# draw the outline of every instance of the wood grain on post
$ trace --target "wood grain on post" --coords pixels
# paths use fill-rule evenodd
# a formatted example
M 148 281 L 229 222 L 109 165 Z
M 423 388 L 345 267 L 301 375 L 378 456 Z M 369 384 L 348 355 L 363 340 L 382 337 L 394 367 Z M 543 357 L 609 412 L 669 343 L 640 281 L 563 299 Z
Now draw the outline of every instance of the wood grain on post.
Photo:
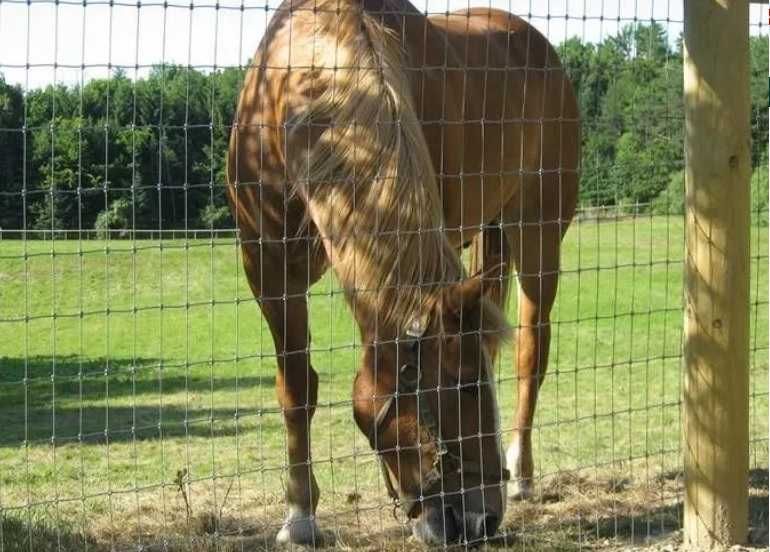
M 748 0 L 685 0 L 684 65 L 685 139 L 686 161 L 685 358 L 684 398 L 685 543 L 699 551 L 746 542 L 748 513 L 748 422 L 750 174 L 751 170 L 748 19 Z

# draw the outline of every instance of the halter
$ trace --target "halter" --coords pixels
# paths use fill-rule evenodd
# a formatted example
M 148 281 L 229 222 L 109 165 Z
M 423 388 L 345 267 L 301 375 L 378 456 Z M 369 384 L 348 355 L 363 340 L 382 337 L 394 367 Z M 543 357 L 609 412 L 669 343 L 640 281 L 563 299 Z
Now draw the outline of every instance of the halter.
M 425 330 L 425 325 L 414 321 L 405 333 L 414 340 L 413 348 L 416 353 L 417 365 L 404 363 L 399 370 L 397 390 L 387 398 L 377 414 L 368 436 L 371 448 L 376 451 L 387 490 L 396 508 L 400 506 L 409 518 L 417 505 L 422 501 L 422 494 L 408 493 L 400 493 L 394 484 L 389 470 L 376 446 L 375 438 L 394 403 L 400 395 L 414 394 L 418 405 L 418 427 L 422 428 L 427 434 L 429 441 L 436 444 L 436 451 L 431 468 L 422 478 L 419 486 L 421 490 L 430 488 L 443 479 L 443 473 L 469 473 L 479 475 L 483 482 L 497 485 L 498 481 L 488 481 L 484 478 L 481 464 L 475 461 L 464 459 L 449 451 L 441 438 L 438 424 L 428 405 L 428 401 L 419 397 L 422 374 L 420 366 L 420 342 Z M 503 467 L 501 481 L 508 481 L 511 473 Z

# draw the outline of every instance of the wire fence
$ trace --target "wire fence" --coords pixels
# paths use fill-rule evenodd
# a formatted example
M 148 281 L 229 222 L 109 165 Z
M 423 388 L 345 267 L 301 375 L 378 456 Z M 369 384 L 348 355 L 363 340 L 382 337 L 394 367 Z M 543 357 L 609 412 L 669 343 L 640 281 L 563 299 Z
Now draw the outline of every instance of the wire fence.
M 283 236 L 256 236 L 243 230 L 250 216 L 261 221 L 271 214 L 229 211 L 226 195 L 228 145 L 252 54 L 272 21 L 294 10 L 273 2 L 157 3 L 2 0 L 0 12 L 0 336 L 0 550 L 270 550 L 292 511 L 287 501 L 299 464 L 289 456 L 297 438 L 284 425 L 286 383 L 275 365 L 288 362 L 293 351 L 273 345 L 275 331 L 256 306 L 253 267 L 265 278 L 289 271 L 248 253 L 268 250 L 270 241 L 323 255 L 322 239 L 288 232 L 303 214 L 282 211 Z M 501 542 L 511 548 L 538 550 L 680 545 L 682 517 L 682 357 L 684 210 L 681 1 L 510 2 L 479 5 L 508 10 L 534 25 L 553 44 L 578 95 L 582 152 L 577 210 L 562 242 L 558 292 L 550 320 L 550 355 L 532 427 L 531 497 L 509 502 L 500 526 Z M 369 346 L 361 337 L 349 289 L 329 270 L 298 296 L 305 302 L 312 339 L 302 351 L 307 387 L 310 355 L 319 383 L 311 446 L 317 510 L 306 514 L 322 529 L 309 544 L 372 549 L 417 547 L 404 515 L 394 515 L 377 452 L 353 420 L 352 386 Z M 768 522 L 768 74 L 767 5 L 751 5 L 752 111 L 750 482 L 750 542 L 766 547 Z M 516 407 L 522 397 L 515 365 L 522 353 L 515 339 L 493 359 L 491 383 L 500 419 L 493 432 L 506 448 L 517 439 Z M 454 1 L 426 0 L 415 7 L 438 22 L 468 5 Z M 475 176 L 459 162 L 459 174 L 437 170 L 442 191 Z M 524 295 L 512 292 L 504 308 L 516 332 Z M 436 107 L 456 100 L 427 97 L 416 111 L 423 124 Z M 260 181 L 237 184 L 269 203 L 262 179 L 287 175 L 260 175 Z M 482 220 L 522 233 L 531 222 L 496 220 Z M 296 291 L 283 282 L 277 298 L 290 305 Z M 351 2 L 340 0 L 339 21 L 355 10 Z M 461 413 L 464 418 L 482 418 L 480 398 L 478 408 Z M 254 158 L 275 153 L 259 144 Z M 446 61 L 434 75 L 452 76 Z M 534 175 L 541 183 L 548 175 L 541 165 Z M 286 326 L 297 315 L 281 311 Z M 305 284 L 316 279 L 308 263 Z M 297 50 L 315 46 L 293 41 Z

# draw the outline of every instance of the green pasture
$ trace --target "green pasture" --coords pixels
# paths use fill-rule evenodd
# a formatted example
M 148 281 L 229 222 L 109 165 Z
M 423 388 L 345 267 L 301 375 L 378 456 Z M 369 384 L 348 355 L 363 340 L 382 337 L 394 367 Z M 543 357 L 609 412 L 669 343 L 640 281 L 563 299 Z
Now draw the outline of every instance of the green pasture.
M 252 517 L 277 527 L 283 515 L 284 435 L 274 390 L 275 361 L 272 340 L 245 281 L 234 239 L 185 241 L 0 241 L 0 510 L 5 520 L 47 529 L 65 549 L 68 528 L 114 543 L 152 541 L 152 535 L 171 533 L 190 514 L 227 512 L 247 525 Z M 680 217 L 644 217 L 576 223 L 567 234 L 558 302 L 555 308 L 550 370 L 537 412 L 535 442 L 538 478 L 576 469 L 619 471 L 638 482 L 680 469 L 680 368 L 683 232 Z M 388 504 L 366 437 L 353 424 L 349 400 L 359 352 L 357 331 L 336 282 L 329 274 L 311 290 L 312 359 L 321 382 L 313 435 L 315 469 L 321 488 L 320 511 L 335 513 Z M 767 467 L 768 382 L 767 229 L 752 229 L 752 303 L 751 466 Z M 515 401 L 512 346 L 497 361 L 498 389 L 505 443 L 509 438 Z M 509 312 L 516 315 L 516 296 L 513 292 Z M 343 522 L 331 515 L 326 525 Z

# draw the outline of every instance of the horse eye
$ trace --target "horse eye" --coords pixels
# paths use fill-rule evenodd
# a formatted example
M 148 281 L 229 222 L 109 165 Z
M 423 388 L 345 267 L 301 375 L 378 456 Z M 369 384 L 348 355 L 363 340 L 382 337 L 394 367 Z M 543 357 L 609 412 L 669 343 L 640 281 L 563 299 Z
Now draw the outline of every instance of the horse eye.
M 420 380 L 420 375 L 418 367 L 415 365 L 407 363 L 402 366 L 399 371 L 399 390 L 403 392 L 413 392 L 418 391 Z

